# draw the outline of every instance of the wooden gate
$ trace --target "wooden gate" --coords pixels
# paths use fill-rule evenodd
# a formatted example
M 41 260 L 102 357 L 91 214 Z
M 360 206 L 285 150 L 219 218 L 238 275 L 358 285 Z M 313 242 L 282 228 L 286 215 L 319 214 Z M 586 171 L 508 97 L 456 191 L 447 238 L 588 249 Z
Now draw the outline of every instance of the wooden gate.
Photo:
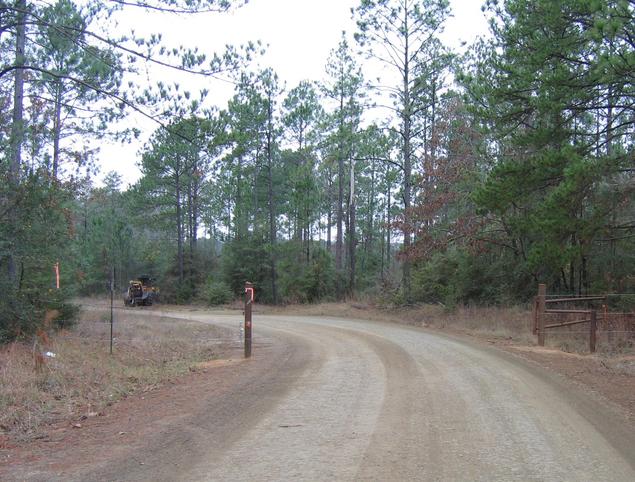
M 546 334 L 549 329 L 588 324 L 589 352 L 596 352 L 599 334 L 606 334 L 606 342 L 612 346 L 618 341 L 623 341 L 630 344 L 635 337 L 635 313 L 616 313 L 608 311 L 608 295 L 570 296 L 546 295 L 546 285 L 540 283 L 534 304 L 533 317 L 533 332 L 538 338 L 538 346 L 544 346 Z M 585 309 L 580 309 L 583 304 Z

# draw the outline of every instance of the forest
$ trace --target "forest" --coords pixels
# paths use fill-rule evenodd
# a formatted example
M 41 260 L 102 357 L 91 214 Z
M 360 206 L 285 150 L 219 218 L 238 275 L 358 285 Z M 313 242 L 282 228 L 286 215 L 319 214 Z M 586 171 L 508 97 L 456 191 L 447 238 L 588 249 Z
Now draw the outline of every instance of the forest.
M 245 281 L 253 281 L 259 303 L 284 304 L 366 298 L 388 306 L 436 303 L 444 306 L 525 304 L 544 282 L 553 293 L 634 293 L 635 287 L 635 4 L 633 0 L 488 0 L 482 3 L 492 30 L 460 53 L 443 44 L 440 34 L 451 13 L 448 0 L 360 0 L 351 13 L 357 28 L 333 46 L 322 77 L 287 86 L 272 68 L 254 68 L 265 47 L 256 41 L 207 56 L 195 47 L 166 44 L 160 32 L 146 37 L 109 28 L 111 19 L 128 12 L 150 10 L 169 15 L 225 14 L 246 2 L 230 0 L 0 0 L 0 342 L 28 335 L 42 325 L 47 310 L 59 310 L 58 325 L 73 322 L 76 296 L 104 296 L 113 284 L 118 304 L 130 280 L 144 273 L 156 279 L 163 302 L 224 304 L 241 295 Z M 94 162 L 100 140 L 130 141 L 141 133 L 123 121 L 131 112 L 152 119 L 154 130 L 135 161 L 142 174 L 135 184 L 125 187 L 120 175 Z M 207 80 L 210 86 L 196 90 L 163 77 L 138 75 L 150 64 Z M 213 106 L 207 98 L 219 76 L 232 80 L 233 93 L 226 106 Z M 370 74 L 369 64 L 381 70 L 382 79 Z M 97 183 L 98 168 L 106 176 Z

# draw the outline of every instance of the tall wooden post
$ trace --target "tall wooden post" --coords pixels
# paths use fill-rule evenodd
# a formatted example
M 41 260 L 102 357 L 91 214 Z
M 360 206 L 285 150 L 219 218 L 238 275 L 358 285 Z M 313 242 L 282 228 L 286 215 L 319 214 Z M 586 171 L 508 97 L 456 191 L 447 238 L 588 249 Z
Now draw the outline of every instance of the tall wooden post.
M 608 310 L 608 305 L 607 307 L 608 300 L 605 298 L 605 302 L 602 306 L 603 310 L 603 326 L 604 326 L 603 330 L 606 330 L 607 336 L 607 342 L 609 347 L 613 347 L 614 341 L 614 327 L 609 323 Z
M 252 308 L 254 293 L 253 284 L 249 282 L 245 282 L 245 307 L 244 312 L 245 316 L 244 327 L 244 357 L 247 358 L 251 357 L 252 337 Z
M 597 314 L 596 310 L 592 310 L 590 314 L 590 352 L 593 353 L 596 351 L 597 333 Z
M 546 299 L 546 284 L 539 284 L 538 294 L 537 301 L 537 310 L 536 314 L 537 318 L 538 344 L 540 346 L 545 346 L 545 321 Z

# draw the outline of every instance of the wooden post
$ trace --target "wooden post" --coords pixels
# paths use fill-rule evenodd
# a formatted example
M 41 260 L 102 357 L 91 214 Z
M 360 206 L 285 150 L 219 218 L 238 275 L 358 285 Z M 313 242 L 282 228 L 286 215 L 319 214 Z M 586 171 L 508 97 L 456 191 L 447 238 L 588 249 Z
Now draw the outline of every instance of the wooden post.
M 247 358 L 251 357 L 252 339 L 252 308 L 254 292 L 252 283 L 246 281 L 245 286 L 245 307 L 244 311 L 245 315 L 244 328 L 244 357 Z
M 614 343 L 614 328 L 609 320 L 608 311 L 607 300 L 605 300 L 605 304 L 602 305 L 603 311 L 603 321 L 602 330 L 607 332 L 607 342 L 609 347 L 613 347 Z
M 538 346 L 545 346 L 545 321 L 546 299 L 546 284 L 539 284 L 537 306 L 536 314 L 537 318 L 537 324 Z
M 594 354 L 596 350 L 597 332 L 597 314 L 596 310 L 592 310 L 590 314 L 590 352 Z

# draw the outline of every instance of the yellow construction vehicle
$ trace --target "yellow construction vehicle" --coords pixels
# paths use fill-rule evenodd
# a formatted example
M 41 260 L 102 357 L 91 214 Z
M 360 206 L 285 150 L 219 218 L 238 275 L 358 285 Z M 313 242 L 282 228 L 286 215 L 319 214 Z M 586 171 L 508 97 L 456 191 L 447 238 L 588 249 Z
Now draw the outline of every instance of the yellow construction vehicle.
M 136 279 L 130 281 L 128 289 L 124 299 L 125 306 L 147 306 L 151 305 L 158 300 L 159 293 L 159 289 L 153 285 L 153 279 L 148 276 L 141 276 Z

